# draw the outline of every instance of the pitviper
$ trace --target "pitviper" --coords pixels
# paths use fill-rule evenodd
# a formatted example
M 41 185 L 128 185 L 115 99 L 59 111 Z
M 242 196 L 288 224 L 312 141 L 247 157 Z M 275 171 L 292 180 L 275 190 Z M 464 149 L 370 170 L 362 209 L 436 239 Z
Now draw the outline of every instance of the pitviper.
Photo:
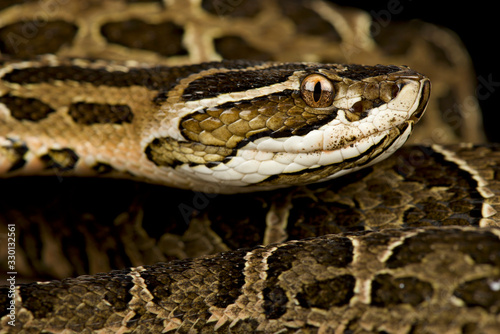
M 3 221 L 6 226 L 14 221 L 27 254 L 18 249 L 18 267 L 39 275 L 61 275 L 134 265 L 132 269 L 16 288 L 16 327 L 10 327 L 8 309 L 2 315 L 1 331 L 49 332 L 262 332 L 266 333 L 307 332 L 496 332 L 499 325 L 500 243 L 497 229 L 497 146 L 464 145 L 408 147 L 385 161 L 380 161 L 405 142 L 429 97 L 428 79 L 405 67 L 327 64 L 342 53 L 350 62 L 368 53 L 376 61 L 376 44 L 361 32 L 367 21 L 364 14 L 318 2 L 256 1 L 254 5 L 233 2 L 183 1 L 133 3 L 123 1 L 53 2 L 6 5 L 3 9 L 1 91 L 1 166 L 4 177 L 32 174 L 55 174 L 63 188 L 55 188 L 47 179 L 17 178 L 1 180 L 9 194 L 20 193 L 19 184 L 29 182 L 37 205 L 62 190 L 71 198 L 59 200 L 52 227 L 38 225 L 48 217 L 32 214 L 30 195 L 24 194 L 21 209 L 15 208 L 17 195 L 4 198 Z M 476 121 L 471 118 L 461 126 L 427 128 L 419 140 L 478 134 Z M 88 260 L 72 269 L 72 252 L 78 248 L 65 243 L 66 228 L 87 235 Z M 101 213 L 85 207 L 81 216 L 65 209 L 91 194 L 112 214 L 104 217 L 109 226 L 97 228 Z M 439 97 L 466 94 L 464 86 L 448 95 L 453 84 L 445 66 L 429 74 Z M 190 189 L 195 193 L 117 180 L 69 180 L 67 176 L 110 176 Z M 40 240 L 61 234 L 63 240 L 47 246 L 30 248 L 23 231 L 39 228 Z M 179 219 L 167 227 L 157 223 L 177 218 L 147 217 L 151 200 L 161 208 L 171 203 L 164 216 L 176 211 Z M 239 250 L 145 267 L 141 263 L 224 251 L 231 247 Z M 109 237 L 93 228 L 119 232 L 124 247 L 99 242 Z M 445 30 L 424 25 L 410 32 L 417 47 L 427 28 L 447 37 Z M 286 185 L 295 187 L 261 193 L 226 196 L 212 194 L 273 189 Z M 36 256 L 59 265 L 58 270 L 29 265 Z M 443 105 L 430 98 L 430 119 L 437 120 Z M 1 287 L 0 302 L 9 304 L 10 287 Z M 310 186 L 301 185 L 346 173 L 352 174 Z M 220 56 L 259 59 L 248 61 L 218 61 Z M 116 210 L 113 198 L 130 204 L 126 211 Z M 380 63 L 399 63 L 394 54 Z M 101 252 L 114 252 L 103 265 Z M 53 43 L 44 43 L 40 36 L 53 36 Z M 46 16 L 27 18 L 42 9 Z M 293 43 L 285 38 L 292 26 Z M 57 228 L 60 218 L 70 227 Z M 354 45 L 344 40 L 358 35 Z M 58 254 L 58 249 L 69 249 L 69 254 Z M 50 250 L 32 255 L 34 249 Z M 355 232 L 363 229 L 381 232 Z

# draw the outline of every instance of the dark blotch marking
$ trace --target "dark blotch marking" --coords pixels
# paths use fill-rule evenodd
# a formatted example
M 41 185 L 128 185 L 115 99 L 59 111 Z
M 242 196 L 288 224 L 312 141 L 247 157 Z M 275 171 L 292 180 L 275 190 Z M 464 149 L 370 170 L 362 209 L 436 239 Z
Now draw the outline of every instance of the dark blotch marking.
M 34 283 L 22 286 L 19 290 L 23 305 L 27 309 L 32 312 L 35 319 L 40 319 L 47 318 L 54 311 L 56 306 L 60 301 L 55 293 L 58 289 L 54 289 L 54 286 L 48 287 Z M 62 286 L 61 282 L 56 282 L 58 288 Z
M 500 281 L 500 276 L 495 278 L 483 278 L 463 283 L 457 287 L 453 294 L 464 301 L 468 307 L 480 307 L 492 313 L 496 314 L 500 314 L 500 289 L 493 289 L 493 284 L 498 285 Z
M 293 198 L 293 204 L 288 218 L 287 231 L 290 240 L 307 238 L 319 235 L 339 233 L 343 231 L 355 231 L 362 230 L 361 223 L 363 217 L 361 212 L 355 208 L 346 206 L 344 203 L 319 201 L 309 196 L 297 196 Z M 309 213 L 314 211 L 314 216 Z M 342 182 L 345 180 L 343 176 Z M 344 176 L 349 178 L 349 175 Z
M 59 281 L 53 281 L 46 285 L 34 283 L 20 286 L 20 294 L 22 301 L 22 306 L 31 311 L 35 319 L 51 323 L 51 329 L 56 332 L 69 328 L 76 332 L 82 332 L 86 329 L 91 332 L 100 330 L 107 325 L 107 321 L 116 311 L 124 311 L 132 297 L 129 292 L 133 285 L 131 278 L 126 276 L 129 271 L 112 271 L 112 275 L 100 274 L 93 276 L 94 280 L 89 280 L 89 276 L 83 276 L 78 278 Z M 112 306 L 98 307 L 103 298 Z M 60 298 L 65 298 L 63 302 Z
M 18 120 L 38 121 L 48 117 L 49 114 L 56 111 L 46 104 L 36 99 L 32 98 L 23 98 L 8 94 L 0 97 L 0 103 L 5 104 L 10 111 L 12 117 Z
M 269 319 L 279 319 L 282 315 L 286 313 L 286 305 L 288 302 L 288 298 L 285 291 L 280 287 L 275 286 L 273 287 L 267 287 L 263 289 L 264 302 L 263 307 L 265 311 L 266 317 Z
M 354 296 L 355 278 L 350 275 L 343 275 L 334 278 L 317 282 L 307 285 L 303 288 L 303 292 L 297 294 L 296 298 L 301 306 L 307 308 L 314 307 L 327 310 L 332 307 L 347 305 L 352 297 Z
M 167 299 L 172 293 L 172 285 L 175 281 L 168 275 L 156 275 L 151 272 L 147 271 L 140 274 L 144 281 L 147 287 L 149 292 L 153 295 L 153 300 L 157 303 Z M 189 268 L 189 262 L 179 262 L 175 268 L 177 270 Z
M 77 32 L 78 28 L 73 24 L 60 20 L 45 22 L 41 25 L 39 21 L 26 21 L 10 24 L 0 28 L 0 50 L 3 54 L 15 56 L 17 58 L 28 58 L 37 55 L 43 54 L 56 53 L 62 46 L 71 44 Z
M 246 261 L 244 258 L 247 252 L 246 249 L 235 251 L 230 253 L 230 255 L 221 257 L 214 263 L 210 263 L 208 267 L 215 272 L 220 283 L 216 297 L 211 303 L 213 305 L 220 308 L 225 308 L 231 304 L 234 303 L 241 293 L 241 289 L 245 282 L 245 279 L 243 271 L 245 266 Z
M 352 262 L 353 258 L 353 246 L 351 240 L 347 238 L 343 237 L 339 237 L 333 240 L 329 239 L 323 240 L 320 247 L 314 247 L 310 250 L 306 250 L 306 254 L 312 256 L 319 264 L 324 265 L 333 266 L 337 268 L 345 268 Z
M 214 44 L 216 52 L 220 54 L 224 59 L 247 59 L 264 60 L 268 61 L 273 59 L 271 54 L 267 52 L 258 49 L 248 44 L 245 40 L 238 36 L 225 36 L 214 40 Z
M 72 150 L 67 148 L 58 150 L 54 149 L 50 149 L 47 154 L 40 157 L 41 161 L 45 164 L 45 169 L 56 169 L 62 172 L 72 170 L 75 166 L 79 158 L 77 154 Z
M 225 308 L 236 301 L 241 293 L 241 288 L 245 282 L 243 270 L 246 262 L 244 258 L 248 250 L 243 249 L 237 251 L 224 253 L 217 257 L 213 256 L 198 260 L 184 260 L 174 261 L 167 264 L 155 265 L 148 270 L 140 273 L 149 291 L 153 296 L 155 302 L 161 305 L 165 302 L 177 304 L 174 316 L 184 321 L 194 322 L 207 320 L 210 316 L 209 308 L 214 306 L 218 308 Z M 210 289 L 204 289 L 202 285 L 207 284 L 207 279 L 210 283 Z
M 193 262 L 189 260 L 181 260 L 170 263 L 168 267 L 161 268 L 161 267 L 139 273 L 144 281 L 148 290 L 153 295 L 153 300 L 161 305 L 165 301 L 176 304 L 175 317 L 184 320 L 194 317 L 194 313 L 199 313 L 201 319 L 205 314 L 208 307 L 206 304 L 198 305 L 193 305 L 193 301 L 197 297 L 196 293 L 192 293 L 193 288 L 189 290 L 191 281 L 198 279 L 197 274 L 192 270 L 193 266 Z
M 267 319 L 276 319 L 282 316 L 286 311 L 286 305 L 288 299 L 282 288 L 278 287 L 279 281 L 279 277 L 282 273 L 287 271 L 292 267 L 292 263 L 296 257 L 300 256 L 300 249 L 296 244 L 291 244 L 279 248 L 268 258 L 267 262 L 268 266 L 266 286 L 263 290 L 264 302 L 263 306 Z
M 274 251 L 274 253 L 267 259 L 268 269 L 268 277 L 271 278 L 277 279 L 280 274 L 291 268 L 292 262 L 297 258 L 308 256 L 312 256 L 319 264 L 331 266 L 338 268 L 345 268 L 353 261 L 353 246 L 351 241 L 345 237 L 337 237 L 339 238 L 322 240 L 321 247 L 317 244 L 309 248 L 306 243 L 299 242 L 283 246 Z
M 261 4 L 262 0 L 240 0 L 236 1 L 232 0 L 202 0 L 201 7 L 208 12 L 214 15 L 221 16 L 244 17 L 253 17 L 258 14 L 261 8 Z
M 418 36 L 421 32 L 423 28 L 421 23 L 416 21 L 408 21 L 403 24 L 395 22 L 389 26 L 384 27 L 384 29 L 379 29 L 379 27 L 370 31 L 375 32 L 372 36 L 379 46 L 381 51 L 388 56 L 403 56 L 407 54 L 415 41 L 410 36 Z
M 471 323 L 467 323 L 462 326 L 461 331 L 462 334 L 472 334 L 479 333 L 481 332 L 479 326 L 479 324 L 475 322 L 469 322 Z
M 344 72 L 340 72 L 337 74 L 341 77 L 348 78 L 354 80 L 362 80 L 367 78 L 380 76 L 385 75 L 396 72 L 401 71 L 401 68 L 394 66 L 385 66 L 379 65 L 373 66 L 357 65 L 353 64 L 351 65 L 347 65 L 347 70 Z
M 96 86 L 129 87 L 135 85 L 143 85 L 151 89 L 156 89 L 169 84 L 171 80 L 174 80 L 175 71 L 170 71 L 170 68 L 159 67 L 155 69 L 132 69 L 127 72 L 123 72 L 119 71 L 111 72 L 105 69 L 94 69 L 68 65 L 69 66 L 47 66 L 35 68 L 16 69 L 6 74 L 3 79 L 8 82 L 22 84 L 52 83 L 56 81 L 67 81 L 86 82 L 91 83 Z
M 341 42 L 341 37 L 334 27 L 317 13 L 311 9 L 306 7 L 306 2 L 302 2 L 285 0 L 278 0 L 279 6 L 282 11 L 284 16 L 293 21 L 297 33 L 301 34 L 319 36 L 330 42 Z
M 288 299 L 284 291 L 279 285 L 279 278 L 281 274 L 289 270 L 292 266 L 293 262 L 305 257 L 312 257 L 320 264 L 327 266 L 332 266 L 338 268 L 345 268 L 353 261 L 353 247 L 352 242 L 347 238 L 341 237 L 331 240 L 322 240 L 320 248 L 318 243 L 312 247 L 308 247 L 306 243 L 299 242 L 281 247 L 274 251 L 267 261 L 268 266 L 266 286 L 263 290 L 264 300 L 263 308 L 268 319 L 276 319 L 282 316 L 286 311 L 286 305 Z M 306 297 L 305 293 L 302 297 L 304 303 Z M 342 299 L 339 294 L 337 301 Z M 347 298 L 348 294 L 343 297 Z
M 110 277 L 109 283 L 108 281 L 105 286 L 107 291 L 104 296 L 104 299 L 110 303 L 115 310 L 119 312 L 127 309 L 129 303 L 133 296 L 130 292 L 130 289 L 135 285 L 132 281 L 132 277 L 124 274 L 120 275 Z
M 171 22 L 164 22 L 156 24 L 147 23 L 136 19 L 125 21 L 107 23 L 101 27 L 101 33 L 109 42 L 133 48 L 153 51 L 165 56 L 175 56 L 186 55 L 187 51 L 182 44 L 182 37 L 184 33 L 183 28 Z
M 424 197 L 414 206 L 404 211 L 403 219 L 407 227 L 452 225 L 457 223 L 463 225 L 478 226 L 482 217 L 481 212 L 484 199 L 477 190 L 477 181 L 472 178 L 471 174 L 457 167 L 456 163 L 445 160 L 443 156 L 429 148 L 422 147 L 417 150 L 408 150 L 404 148 L 397 152 L 399 159 L 393 170 L 404 178 L 408 182 L 415 182 L 422 185 L 426 188 L 439 187 L 447 188 L 447 198 L 442 198 L 437 202 L 431 198 Z M 414 162 L 418 161 L 418 169 Z M 445 220 L 438 220 L 445 216 Z M 437 207 L 439 211 L 434 211 Z
M 29 150 L 25 143 L 20 141 L 9 138 L 7 138 L 12 144 L 8 146 L 0 146 L 0 151 L 4 151 L 2 154 L 8 158 L 11 164 L 11 166 L 7 172 L 11 172 L 21 168 L 26 164 L 25 155 Z
M 446 66 L 446 68 L 452 68 L 455 66 L 449 56 L 445 51 L 442 46 L 431 39 L 427 39 L 421 35 L 426 23 L 415 20 L 411 21 L 403 22 L 393 22 L 393 24 L 385 26 L 382 30 L 380 27 L 373 27 L 375 28 L 370 30 L 377 33 L 372 36 L 383 53 L 390 57 L 407 55 L 410 51 L 414 43 L 422 43 L 425 47 L 428 53 L 427 57 L 435 62 L 437 66 Z M 375 22 L 374 24 L 379 24 Z
M 393 253 L 387 261 L 387 267 L 392 268 L 402 267 L 414 263 L 418 263 L 426 256 L 431 253 L 435 252 L 436 245 L 443 244 L 450 246 L 455 251 L 461 252 L 471 257 L 477 264 L 487 264 L 495 266 L 500 266 L 500 241 L 498 237 L 492 233 L 488 232 L 475 232 L 469 231 L 466 233 L 460 230 L 446 229 L 448 230 L 439 230 L 425 231 L 407 239 L 400 245 L 394 248 Z
M 68 113 L 76 123 L 85 125 L 100 124 L 114 124 L 131 123 L 133 118 L 133 114 L 130 108 L 126 105 L 122 105 L 100 104 L 79 102 L 70 105 Z
M 96 164 L 92 166 L 92 169 L 98 174 L 107 174 L 112 172 L 116 170 L 110 165 L 106 163 L 98 162 Z
M 400 278 L 394 278 L 393 276 L 386 274 L 380 274 L 375 277 L 372 283 L 371 296 L 372 304 L 378 307 L 386 307 L 401 304 L 409 304 L 413 306 L 416 306 L 426 300 L 428 300 L 432 297 L 433 291 L 431 284 L 412 277 Z

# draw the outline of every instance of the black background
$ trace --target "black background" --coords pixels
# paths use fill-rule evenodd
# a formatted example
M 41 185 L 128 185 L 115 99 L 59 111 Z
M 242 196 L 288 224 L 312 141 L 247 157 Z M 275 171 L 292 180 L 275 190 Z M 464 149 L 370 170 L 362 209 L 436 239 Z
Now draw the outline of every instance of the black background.
M 488 98 L 479 100 L 483 114 L 486 133 L 490 141 L 500 142 L 500 128 L 498 128 L 500 111 L 500 73 L 498 64 L 500 60 L 500 15 L 498 15 L 498 7 L 494 2 L 474 1 L 451 2 L 404 0 L 362 1 L 354 1 L 338 0 L 332 2 L 345 6 L 361 8 L 368 12 L 377 13 L 382 10 L 387 10 L 390 2 L 398 1 L 402 8 L 401 12 L 390 18 L 395 21 L 407 21 L 413 19 L 419 19 L 445 27 L 455 32 L 462 40 L 470 54 L 476 71 L 476 76 L 493 82 L 497 85 L 492 87 L 493 91 L 489 94 Z M 484 96 L 489 91 L 481 90 L 480 95 Z

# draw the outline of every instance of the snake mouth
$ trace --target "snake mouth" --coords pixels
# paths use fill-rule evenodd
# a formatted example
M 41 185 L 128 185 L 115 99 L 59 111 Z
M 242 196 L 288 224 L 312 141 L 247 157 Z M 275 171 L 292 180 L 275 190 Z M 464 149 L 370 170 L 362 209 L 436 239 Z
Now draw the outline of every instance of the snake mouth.
M 409 108 L 405 116 L 401 117 L 397 122 L 386 122 L 387 126 L 384 128 L 364 133 L 358 136 L 353 140 L 337 147 L 330 149 L 322 150 L 323 153 L 336 152 L 340 152 L 343 157 L 343 161 L 360 157 L 369 150 L 371 146 L 375 147 L 385 138 L 391 138 L 397 145 L 390 154 L 403 145 L 408 139 L 413 129 L 414 124 L 418 122 L 425 112 L 429 100 L 431 84 L 429 80 L 424 77 L 419 77 L 419 87 L 418 92 L 415 96 L 413 105 Z M 351 153 L 347 152 L 351 147 Z

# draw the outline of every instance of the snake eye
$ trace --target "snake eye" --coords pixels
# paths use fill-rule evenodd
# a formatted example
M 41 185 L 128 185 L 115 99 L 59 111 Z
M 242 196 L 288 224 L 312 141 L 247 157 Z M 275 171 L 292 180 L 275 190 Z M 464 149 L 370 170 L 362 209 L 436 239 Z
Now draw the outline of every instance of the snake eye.
M 323 76 L 318 74 L 312 74 L 303 79 L 301 86 L 301 94 L 303 99 L 308 106 L 315 108 L 320 108 L 329 107 L 333 102 L 335 91 L 334 87 L 330 80 Z

